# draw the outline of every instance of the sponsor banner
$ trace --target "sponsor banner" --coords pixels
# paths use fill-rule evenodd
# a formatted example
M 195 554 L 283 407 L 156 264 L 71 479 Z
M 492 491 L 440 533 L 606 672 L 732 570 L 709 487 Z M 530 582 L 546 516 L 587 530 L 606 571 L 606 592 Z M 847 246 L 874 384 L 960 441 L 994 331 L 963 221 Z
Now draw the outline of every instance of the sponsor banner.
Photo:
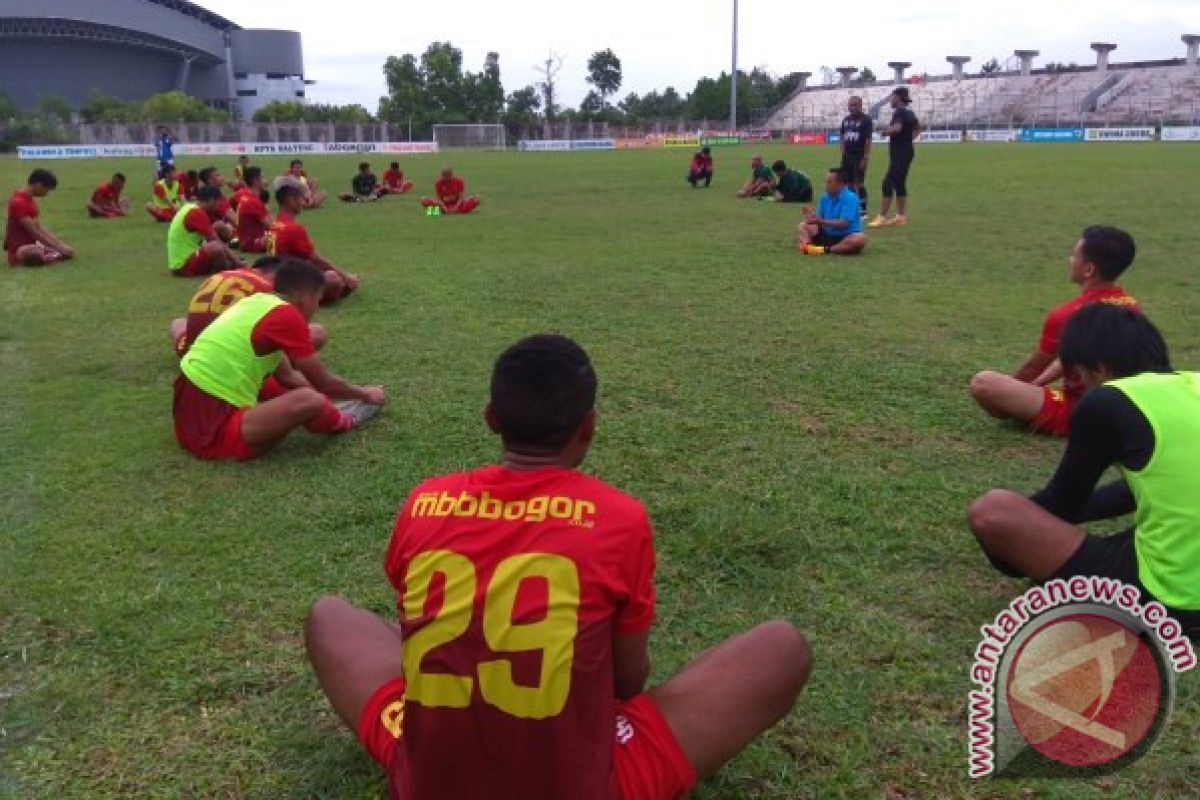
M 770 141 L 772 137 L 770 130 L 749 130 L 740 132 L 740 135 L 743 141 Z
M 1017 140 L 1017 131 L 1012 129 L 992 130 L 980 129 L 966 131 L 966 141 L 977 142 L 1012 142 Z
M 1084 130 L 1079 128 L 1022 128 L 1018 135 L 1018 141 L 1027 142 L 1076 142 L 1084 140 Z
M 927 131 L 922 131 L 917 141 L 924 143 L 957 143 L 963 140 L 962 132 L 958 130 L 931 130 Z
M 607 139 L 570 140 L 570 150 L 610 150 L 615 149 L 615 141 L 611 138 Z
M 888 137 L 877 131 L 873 133 L 872 140 L 874 144 L 884 144 L 889 142 L 889 137 Z
M 247 153 L 253 155 L 271 155 L 318 154 L 324 152 L 322 143 L 255 143 L 248 145 Z
M 823 132 L 817 133 L 794 133 L 789 138 L 790 144 L 804 145 L 823 144 L 827 143 L 827 135 Z
M 430 154 L 439 152 L 439 146 L 437 142 L 385 142 L 379 144 L 379 152 L 388 153 L 411 154 Z
M 826 139 L 827 143 L 832 144 L 840 144 L 842 139 L 840 132 L 830 132 L 826 134 Z
M 1162 126 L 1160 137 L 1161 141 L 1200 141 L 1200 126 Z
M 618 149 L 638 149 L 653 146 L 656 142 L 650 137 L 642 138 L 623 138 L 614 140 L 614 147 Z
M 700 137 L 699 145 L 712 146 L 738 145 L 742 143 L 742 137 L 737 135 L 708 135 Z
M 570 140 L 522 140 L 518 142 L 518 149 L 521 151 L 565 151 L 570 150 Z
M 663 147 L 696 147 L 700 146 L 700 138 L 697 136 L 669 136 L 662 138 L 661 143 Z
M 1153 141 L 1155 137 L 1155 129 L 1151 127 L 1131 127 L 1127 128 L 1085 128 L 1085 141 Z
M 310 155 L 352 153 L 438 153 L 438 144 L 431 142 L 308 143 L 178 143 L 174 149 L 176 156 L 251 155 Z M 120 157 L 133 158 L 154 158 L 155 146 L 147 145 L 100 145 L 22 146 L 18 148 L 18 158 L 23 159 L 54 159 Z
M 98 156 L 97 147 L 93 146 L 62 146 L 18 146 L 18 159 L 56 159 L 90 158 Z

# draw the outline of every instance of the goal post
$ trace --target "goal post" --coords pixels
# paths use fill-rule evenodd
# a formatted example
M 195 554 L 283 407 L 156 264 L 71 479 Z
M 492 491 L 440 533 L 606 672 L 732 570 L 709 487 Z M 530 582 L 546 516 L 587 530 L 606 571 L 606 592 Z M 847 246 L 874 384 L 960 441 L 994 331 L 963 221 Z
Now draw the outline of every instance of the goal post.
M 433 124 L 433 138 L 440 149 L 461 148 L 504 150 L 506 146 L 506 138 L 505 127 L 501 124 L 472 123 L 474 124 Z

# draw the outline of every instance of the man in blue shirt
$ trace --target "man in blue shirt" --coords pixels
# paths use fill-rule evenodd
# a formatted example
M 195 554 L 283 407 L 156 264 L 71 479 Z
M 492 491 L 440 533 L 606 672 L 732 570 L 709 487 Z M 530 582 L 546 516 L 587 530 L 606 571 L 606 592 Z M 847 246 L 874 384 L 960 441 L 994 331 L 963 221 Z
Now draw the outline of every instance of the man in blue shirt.
M 840 167 L 834 167 L 829 170 L 825 178 L 825 192 L 819 200 L 816 214 L 806 207 L 804 222 L 799 225 L 797 231 L 798 236 L 797 249 L 804 255 L 849 255 L 861 253 L 867 244 L 863 229 L 858 196 L 846 186 Z
M 174 173 L 173 156 L 173 150 L 174 140 L 165 126 L 158 126 L 157 131 L 157 139 L 155 145 L 158 164 L 158 175 L 160 179 L 165 177 L 169 173 Z

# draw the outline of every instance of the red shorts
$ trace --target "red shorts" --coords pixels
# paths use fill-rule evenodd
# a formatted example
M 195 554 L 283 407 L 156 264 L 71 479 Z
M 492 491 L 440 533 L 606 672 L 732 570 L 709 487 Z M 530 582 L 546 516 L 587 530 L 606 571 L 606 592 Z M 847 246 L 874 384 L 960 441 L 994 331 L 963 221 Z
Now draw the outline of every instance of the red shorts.
M 242 439 L 241 424 L 246 409 L 237 408 L 208 394 L 194 385 L 185 375 L 180 374 L 176 379 L 173 411 L 175 434 L 178 444 L 199 458 L 207 460 L 248 460 L 258 454 Z
M 176 209 L 172 208 L 156 208 L 148 213 L 159 222 L 164 223 L 168 223 L 172 221 L 176 213 Z
M 41 255 L 35 260 L 31 261 L 27 260 L 23 261 L 18 259 L 17 255 L 19 248 L 15 249 L 7 250 L 7 258 L 9 265 L 13 267 L 28 266 L 38 266 L 54 264 L 62 260 L 62 256 L 56 251 L 43 247 L 40 251 Z
M 239 238 L 239 248 L 242 252 L 251 253 L 266 253 L 265 238 L 261 238 L 247 240 Z
M 1071 404 L 1061 390 L 1043 387 L 1044 394 L 1042 406 L 1038 413 L 1030 423 L 1030 429 L 1034 432 L 1053 436 L 1064 437 L 1068 436 Z
M 696 783 L 695 772 L 661 713 L 649 695 L 643 693 L 618 705 L 616 714 L 612 784 L 614 800 L 675 800 L 684 796 Z M 405 683 L 403 678 L 395 678 L 379 687 L 365 704 L 357 725 L 357 736 L 372 758 L 390 772 L 395 761 L 397 744 L 402 733 Z
M 219 269 L 213 264 L 203 246 L 202 246 L 188 258 L 181 268 L 172 271 L 176 277 L 195 277 L 213 274 Z

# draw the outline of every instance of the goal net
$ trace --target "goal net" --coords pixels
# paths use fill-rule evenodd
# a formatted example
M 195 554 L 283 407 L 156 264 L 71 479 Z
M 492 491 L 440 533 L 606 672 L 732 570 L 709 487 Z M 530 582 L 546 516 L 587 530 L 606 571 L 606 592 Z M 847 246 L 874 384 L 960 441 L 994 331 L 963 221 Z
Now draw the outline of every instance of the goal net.
M 440 149 L 453 148 L 469 148 L 503 150 L 506 145 L 505 127 L 500 124 L 434 124 L 433 129 L 433 137 Z

